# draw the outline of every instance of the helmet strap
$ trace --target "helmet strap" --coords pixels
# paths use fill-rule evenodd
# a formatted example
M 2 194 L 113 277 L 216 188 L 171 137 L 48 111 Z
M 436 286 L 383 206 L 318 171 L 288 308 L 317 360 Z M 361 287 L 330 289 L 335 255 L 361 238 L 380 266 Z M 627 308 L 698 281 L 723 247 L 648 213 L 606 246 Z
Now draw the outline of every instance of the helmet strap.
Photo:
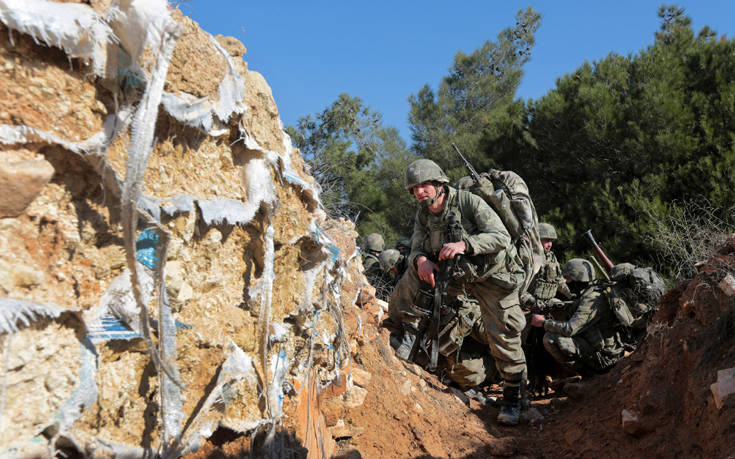
M 429 210 L 429 207 L 434 204 L 441 195 L 445 193 L 445 188 L 444 184 L 441 184 L 439 189 L 435 183 L 433 184 L 435 191 L 435 197 L 433 198 L 427 199 L 421 202 L 421 205 L 424 209 Z

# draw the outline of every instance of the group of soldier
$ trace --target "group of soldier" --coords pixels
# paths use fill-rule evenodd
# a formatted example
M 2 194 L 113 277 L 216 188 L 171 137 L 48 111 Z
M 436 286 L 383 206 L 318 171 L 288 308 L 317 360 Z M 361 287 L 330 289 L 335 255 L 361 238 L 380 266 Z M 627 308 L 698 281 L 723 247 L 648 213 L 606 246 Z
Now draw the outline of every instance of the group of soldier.
M 449 379 L 469 394 L 484 398 L 481 386 L 496 382 L 504 387 L 497 422 L 508 425 L 518 424 L 523 403 L 529 396 L 548 391 L 548 377 L 577 374 L 585 376 L 606 372 L 634 345 L 662 291 L 662 283 L 651 286 L 651 279 L 661 281 L 650 269 L 638 268 L 628 263 L 612 266 L 605 279 L 598 279 L 592 262 L 583 258 L 573 258 L 561 266 L 551 249 L 558 236 L 553 226 L 546 223 L 536 224 L 534 230 L 539 268 L 531 277 L 520 253 L 518 234 L 511 235 L 501 211 L 497 211 L 483 198 L 506 186 L 482 177 L 470 192 L 467 180 L 451 187 L 444 171 L 430 159 L 418 159 L 407 168 L 404 187 L 419 203 L 411 238 L 401 238 L 394 249 L 385 249 L 383 239 L 377 232 L 368 236 L 362 253 L 365 272 L 380 298 L 388 301 L 389 315 L 384 324 L 391 332 L 391 344 L 400 358 L 415 362 Z

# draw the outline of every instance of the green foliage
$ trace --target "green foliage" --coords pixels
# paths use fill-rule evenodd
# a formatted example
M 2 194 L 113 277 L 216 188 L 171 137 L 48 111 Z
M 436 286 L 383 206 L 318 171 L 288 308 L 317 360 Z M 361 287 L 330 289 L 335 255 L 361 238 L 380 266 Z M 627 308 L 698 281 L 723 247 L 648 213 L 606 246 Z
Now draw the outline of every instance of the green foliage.
M 483 127 L 487 125 L 497 109 L 502 109 L 512 102 L 522 76 L 522 67 L 530 57 L 530 51 L 534 43 L 534 35 L 540 24 L 540 15 L 530 8 L 518 12 L 515 25 L 500 32 L 495 42 L 488 41 L 468 55 L 458 51 L 447 76 L 443 78 L 436 93 L 427 85 L 409 98 L 410 106 L 409 121 L 412 134 L 413 148 L 417 154 L 434 160 L 443 166 L 450 177 L 456 178 L 466 174 L 464 167 L 451 148 L 451 143 L 456 143 L 477 169 L 488 168 L 492 163 L 486 158 L 478 154 L 477 146 Z
M 735 197 L 735 44 L 734 40 L 715 39 L 716 33 L 706 26 L 696 37 L 691 28 L 691 21 L 680 8 L 669 6 L 660 8 L 661 26 L 652 45 L 637 55 L 625 57 L 612 54 L 597 62 L 583 64 L 574 72 L 558 79 L 556 88 L 540 99 L 526 104 L 508 104 L 484 125 L 481 152 L 505 168 L 515 170 L 527 181 L 539 214 L 560 229 L 558 245 L 568 256 L 586 250 L 577 236 L 590 227 L 614 260 L 651 264 L 660 258 L 661 249 L 650 237 L 660 225 L 662 215 L 678 215 L 677 203 L 707 202 L 715 214 L 729 208 Z
M 316 180 L 322 189 L 321 198 L 324 208 L 331 217 L 340 217 L 355 220 L 360 234 L 381 233 L 388 242 L 410 232 L 411 224 L 405 217 L 413 212 L 413 203 L 403 187 L 403 175 L 398 176 L 395 171 L 403 171 L 414 158 L 394 127 L 383 127 L 380 114 L 370 109 L 358 98 L 341 93 L 335 102 L 318 114 L 302 117 L 295 128 L 289 125 L 286 129 L 296 147 L 300 149 Z

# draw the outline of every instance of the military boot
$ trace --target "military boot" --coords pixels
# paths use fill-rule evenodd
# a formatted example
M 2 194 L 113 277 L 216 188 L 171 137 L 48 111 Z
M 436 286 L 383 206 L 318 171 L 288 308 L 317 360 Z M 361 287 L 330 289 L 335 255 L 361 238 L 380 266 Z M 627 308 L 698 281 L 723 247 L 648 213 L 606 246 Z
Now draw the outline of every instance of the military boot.
M 417 338 L 417 330 L 409 324 L 403 324 L 403 333 L 399 336 L 391 337 L 391 346 L 395 349 L 395 353 L 397 357 L 404 360 L 408 360 L 415 341 Z
M 519 386 L 509 386 L 506 384 L 503 391 L 503 399 L 501 405 L 501 409 L 496 421 L 502 424 L 514 426 L 519 423 L 520 413 Z

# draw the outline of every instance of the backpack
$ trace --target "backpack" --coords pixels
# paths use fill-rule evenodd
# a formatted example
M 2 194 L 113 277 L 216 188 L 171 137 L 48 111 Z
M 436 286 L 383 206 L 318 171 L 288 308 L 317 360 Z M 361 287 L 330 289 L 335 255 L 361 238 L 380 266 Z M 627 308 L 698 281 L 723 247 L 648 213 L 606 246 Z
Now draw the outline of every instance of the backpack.
M 520 296 L 527 290 L 533 278 L 540 269 L 544 261 L 544 251 L 540 239 L 538 228 L 538 217 L 530 195 L 528 187 L 524 180 L 514 172 L 492 169 L 479 175 L 491 182 L 494 190 L 485 189 L 474 182 L 469 176 L 458 181 L 457 188 L 467 190 L 480 197 L 491 206 L 498 215 L 511 236 L 516 250 L 516 263 L 523 268 L 524 276 L 519 291 Z

